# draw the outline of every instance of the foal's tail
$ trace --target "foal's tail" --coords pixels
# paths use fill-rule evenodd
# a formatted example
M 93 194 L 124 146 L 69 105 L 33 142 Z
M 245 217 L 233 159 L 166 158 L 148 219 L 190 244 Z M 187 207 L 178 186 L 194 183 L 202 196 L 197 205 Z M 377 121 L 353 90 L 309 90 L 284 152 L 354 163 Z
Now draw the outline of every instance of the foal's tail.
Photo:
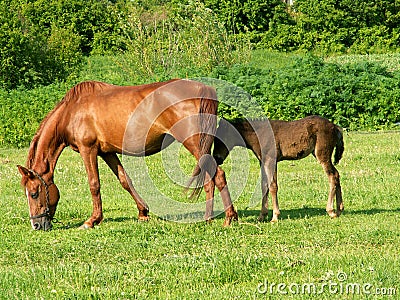
M 195 187 L 190 197 L 197 197 L 200 195 L 205 178 L 207 172 L 212 178 L 215 173 L 217 165 L 211 154 L 210 156 L 212 146 L 216 132 L 217 124 L 217 114 L 218 106 L 217 95 L 215 89 L 209 86 L 203 85 L 201 89 L 200 107 L 199 114 L 200 142 L 199 140 L 199 159 L 193 172 L 192 176 L 187 185 L 187 190 L 195 181 Z
M 334 157 L 334 163 L 335 165 L 339 163 L 339 162 L 342 157 L 344 150 L 344 145 L 342 128 L 336 125 L 335 126 L 335 132 L 337 139 L 336 143 L 336 147 Z

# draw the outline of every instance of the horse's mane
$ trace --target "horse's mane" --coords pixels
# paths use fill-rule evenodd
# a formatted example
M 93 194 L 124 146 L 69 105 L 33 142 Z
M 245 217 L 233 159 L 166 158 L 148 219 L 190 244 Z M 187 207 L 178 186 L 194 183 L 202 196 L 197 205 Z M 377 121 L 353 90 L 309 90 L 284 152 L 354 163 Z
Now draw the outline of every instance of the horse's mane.
M 27 168 L 31 168 L 36 154 L 37 145 L 40 137 L 47 122 L 54 114 L 61 107 L 65 104 L 75 101 L 85 94 L 90 93 L 94 93 L 102 90 L 106 87 L 113 86 L 107 83 L 96 81 L 86 81 L 77 84 L 69 90 L 59 103 L 55 106 L 53 110 L 49 112 L 41 122 L 38 129 L 35 134 L 30 144 L 28 156 L 26 164 Z

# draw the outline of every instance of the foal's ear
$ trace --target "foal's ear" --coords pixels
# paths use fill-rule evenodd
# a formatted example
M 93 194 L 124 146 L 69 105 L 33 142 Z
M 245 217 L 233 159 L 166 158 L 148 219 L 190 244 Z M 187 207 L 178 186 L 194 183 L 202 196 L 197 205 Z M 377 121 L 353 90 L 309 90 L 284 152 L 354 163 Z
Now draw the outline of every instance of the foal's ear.
M 21 175 L 29 178 L 33 178 L 34 176 L 34 174 L 26 168 L 20 165 L 17 165 L 19 171 Z

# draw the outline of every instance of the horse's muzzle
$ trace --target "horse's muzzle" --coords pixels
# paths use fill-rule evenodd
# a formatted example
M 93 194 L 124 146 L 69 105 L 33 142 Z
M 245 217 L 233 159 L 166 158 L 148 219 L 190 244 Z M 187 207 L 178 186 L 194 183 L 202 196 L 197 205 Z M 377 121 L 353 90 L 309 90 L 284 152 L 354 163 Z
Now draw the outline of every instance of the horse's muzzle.
M 34 230 L 42 230 L 46 231 L 51 229 L 52 227 L 51 220 L 48 218 L 42 218 L 38 220 L 34 220 L 36 221 L 32 222 L 32 226 Z

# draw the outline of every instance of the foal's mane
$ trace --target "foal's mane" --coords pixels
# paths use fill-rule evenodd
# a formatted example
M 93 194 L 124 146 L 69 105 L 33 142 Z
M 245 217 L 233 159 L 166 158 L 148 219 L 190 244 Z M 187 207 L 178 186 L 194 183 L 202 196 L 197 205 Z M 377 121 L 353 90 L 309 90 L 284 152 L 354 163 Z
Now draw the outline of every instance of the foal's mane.
M 262 117 L 258 118 L 237 118 L 233 120 L 229 121 L 233 126 L 237 128 L 241 128 L 247 131 L 251 131 L 250 132 L 254 131 L 254 129 L 253 125 L 264 125 L 262 124 L 269 121 L 269 119 L 267 118 Z
M 42 133 L 47 122 L 54 114 L 61 107 L 65 104 L 75 101 L 81 96 L 85 94 L 91 93 L 95 93 L 99 91 L 103 90 L 103 88 L 113 86 L 113 85 L 107 83 L 96 81 L 86 81 L 77 84 L 69 90 L 59 103 L 55 106 L 53 110 L 49 112 L 41 122 L 38 129 L 35 134 L 30 144 L 28 156 L 26 164 L 28 168 L 32 167 L 36 153 L 37 147 L 38 142 Z

